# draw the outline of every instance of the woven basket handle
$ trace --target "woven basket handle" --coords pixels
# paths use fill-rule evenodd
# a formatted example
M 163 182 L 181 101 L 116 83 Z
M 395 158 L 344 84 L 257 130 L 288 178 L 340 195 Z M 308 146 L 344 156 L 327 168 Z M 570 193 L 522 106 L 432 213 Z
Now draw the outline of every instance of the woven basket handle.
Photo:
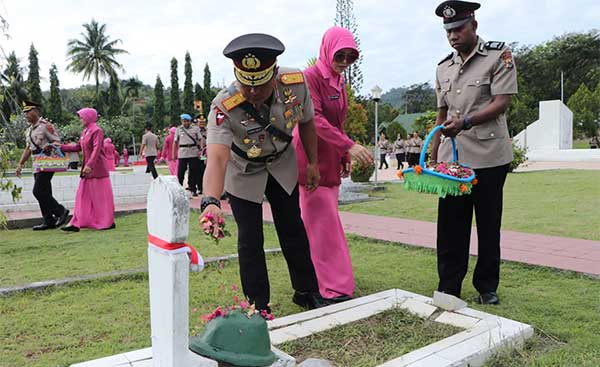
M 436 132 L 444 128 L 444 126 L 442 125 L 438 125 L 427 135 L 423 148 L 420 154 L 420 158 L 419 163 L 421 167 L 425 168 L 425 158 L 427 150 L 427 148 L 429 144 Z M 458 160 L 458 156 L 456 146 L 455 138 L 453 137 L 451 138 L 453 153 L 453 158 L 452 162 L 454 162 Z

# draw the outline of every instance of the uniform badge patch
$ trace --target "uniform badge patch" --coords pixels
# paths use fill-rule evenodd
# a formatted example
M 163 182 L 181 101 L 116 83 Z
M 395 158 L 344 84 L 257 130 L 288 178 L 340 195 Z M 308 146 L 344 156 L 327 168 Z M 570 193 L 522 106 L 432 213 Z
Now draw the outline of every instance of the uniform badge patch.
M 293 112 L 292 109 L 287 109 L 284 111 L 284 115 L 285 119 L 287 119 L 293 116 Z
M 504 66 L 506 69 L 510 69 L 514 67 L 512 52 L 509 50 L 507 50 L 502 53 L 501 58 L 503 60 Z
M 285 85 L 300 84 L 304 82 L 304 78 L 302 72 L 294 72 L 290 73 L 287 73 L 282 75 L 280 79 L 283 84 Z
M 221 125 L 226 118 L 226 115 L 218 108 L 216 108 L 216 125 L 219 126 Z
M 225 99 L 221 102 L 227 111 L 230 111 L 245 101 L 245 99 L 241 93 L 237 93 Z
M 283 103 L 287 104 L 291 103 L 295 101 L 297 97 L 293 94 L 293 92 L 291 88 L 285 88 L 283 91 L 283 95 L 284 95 L 286 99 Z

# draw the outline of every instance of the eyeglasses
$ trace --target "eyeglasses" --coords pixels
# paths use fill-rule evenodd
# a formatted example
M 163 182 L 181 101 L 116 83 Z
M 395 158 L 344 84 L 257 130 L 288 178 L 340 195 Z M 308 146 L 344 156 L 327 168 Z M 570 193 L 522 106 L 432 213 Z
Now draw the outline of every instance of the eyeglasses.
M 358 58 L 358 54 L 354 52 L 346 53 L 340 52 L 338 52 L 334 54 L 334 61 L 338 63 L 341 63 L 345 61 L 347 64 L 351 64 L 355 62 Z

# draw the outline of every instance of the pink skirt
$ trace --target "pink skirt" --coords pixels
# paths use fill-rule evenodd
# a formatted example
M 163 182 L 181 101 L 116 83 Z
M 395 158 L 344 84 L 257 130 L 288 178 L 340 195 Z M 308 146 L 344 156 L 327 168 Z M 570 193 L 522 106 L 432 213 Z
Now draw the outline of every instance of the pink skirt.
M 82 228 L 105 229 L 111 226 L 114 222 L 114 201 L 111 183 L 109 176 L 104 178 L 81 178 L 79 186 L 76 195 L 74 212 L 70 224 L 77 227 Z
M 177 176 L 178 162 L 177 160 L 167 160 L 167 162 L 170 174 L 176 176 Z
M 351 260 L 347 242 L 338 211 L 338 202 L 339 186 L 329 187 L 319 186 L 314 192 L 308 193 L 304 186 L 300 186 L 300 200 L 301 214 L 306 230 L 310 245 L 311 255 L 318 281 L 320 293 L 325 298 L 333 298 L 344 295 L 352 296 L 355 286 Z
M 107 158 L 106 161 L 106 166 L 108 171 L 116 171 L 115 164 L 115 159 L 113 158 Z

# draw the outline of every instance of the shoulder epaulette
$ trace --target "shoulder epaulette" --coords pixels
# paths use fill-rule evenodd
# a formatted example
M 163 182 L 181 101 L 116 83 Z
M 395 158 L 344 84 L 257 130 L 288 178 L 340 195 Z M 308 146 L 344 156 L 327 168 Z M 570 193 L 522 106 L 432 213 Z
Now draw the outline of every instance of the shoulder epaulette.
M 286 85 L 299 84 L 304 83 L 304 77 L 302 72 L 293 72 L 289 73 L 286 73 L 281 75 L 280 80 L 282 84 Z
M 442 60 L 437 64 L 440 65 L 446 61 L 452 58 L 453 57 L 453 53 L 451 53 L 448 55 Z
M 501 50 L 504 48 L 505 42 L 493 41 L 488 41 L 490 42 L 486 42 L 484 47 L 488 50 Z
M 241 93 L 242 92 L 239 92 L 223 100 L 222 103 L 223 107 L 228 111 L 230 111 L 245 101 L 245 99 Z

